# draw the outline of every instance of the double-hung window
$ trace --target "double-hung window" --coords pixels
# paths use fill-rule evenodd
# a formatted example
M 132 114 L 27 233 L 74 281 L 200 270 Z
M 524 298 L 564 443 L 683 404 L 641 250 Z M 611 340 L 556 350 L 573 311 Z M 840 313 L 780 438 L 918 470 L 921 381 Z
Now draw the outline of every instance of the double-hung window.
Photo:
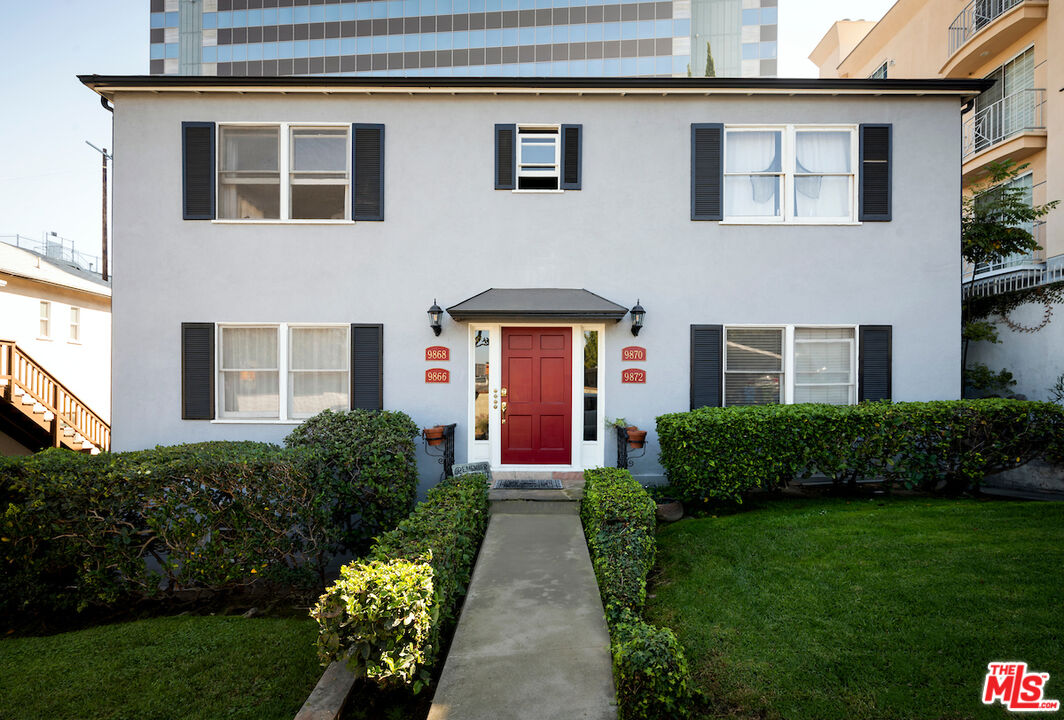
M 306 126 L 284 123 L 276 125 L 224 125 L 220 127 L 218 190 L 218 218 L 232 220 L 343 220 L 350 217 L 350 126 Z
M 758 327 L 725 327 L 724 368 L 724 405 L 733 406 L 787 403 L 817 403 L 847 405 L 856 403 L 856 347 L 854 327 L 818 327 L 814 326 Z
M 47 339 L 51 337 L 50 331 L 51 311 L 51 303 L 47 301 L 41 301 L 40 306 L 39 315 L 40 319 L 39 324 L 39 337 L 43 339 Z
M 518 147 L 517 190 L 558 190 L 560 173 L 560 125 L 518 125 L 517 132 Z
M 70 342 L 80 342 L 80 308 L 71 306 L 70 311 L 69 334 L 68 338 Z
M 300 419 L 312 416 L 325 409 L 343 410 L 349 407 L 350 377 L 350 350 L 349 325 L 299 325 L 282 323 L 273 325 L 219 325 L 218 343 L 219 371 L 219 414 L 222 419 Z
M 856 198 L 855 165 L 857 135 L 855 126 L 820 126 L 787 125 L 763 127 L 730 126 L 725 129 L 724 166 L 724 220 L 736 222 L 825 223 L 842 223 L 855 221 Z

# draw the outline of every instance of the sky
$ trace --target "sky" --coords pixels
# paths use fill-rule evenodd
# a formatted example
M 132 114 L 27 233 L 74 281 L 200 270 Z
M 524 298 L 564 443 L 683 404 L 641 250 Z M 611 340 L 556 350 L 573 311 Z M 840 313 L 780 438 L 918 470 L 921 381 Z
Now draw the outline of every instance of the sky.
M 2 0 L 4 21 L 0 26 L 0 84 L 5 90 L 4 110 L 0 114 L 0 136 L 8 141 L 0 168 L 0 235 L 21 234 L 38 240 L 49 230 L 73 241 L 79 252 L 99 256 L 101 244 L 101 156 L 84 142 L 111 150 L 111 115 L 101 107 L 98 97 L 75 79 L 78 74 L 144 74 L 148 73 L 149 41 L 148 0 Z M 779 77 L 816 77 L 817 69 L 806 57 L 836 19 L 880 19 L 894 0 L 779 0 Z

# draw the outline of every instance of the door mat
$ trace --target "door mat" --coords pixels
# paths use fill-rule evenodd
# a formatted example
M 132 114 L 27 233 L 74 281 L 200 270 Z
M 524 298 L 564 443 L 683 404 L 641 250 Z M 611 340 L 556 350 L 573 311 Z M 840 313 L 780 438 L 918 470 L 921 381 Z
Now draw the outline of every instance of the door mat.
M 499 479 L 495 481 L 494 489 L 535 490 L 539 490 L 562 489 L 561 480 L 552 478 L 546 479 L 526 479 Z

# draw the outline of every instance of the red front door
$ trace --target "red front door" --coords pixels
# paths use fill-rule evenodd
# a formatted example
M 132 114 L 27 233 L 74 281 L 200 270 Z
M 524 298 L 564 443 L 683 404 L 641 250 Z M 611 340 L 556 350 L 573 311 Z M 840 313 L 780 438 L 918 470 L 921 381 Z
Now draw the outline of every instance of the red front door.
M 572 426 L 572 328 L 507 328 L 502 328 L 502 400 L 506 403 L 501 430 L 502 464 L 546 464 L 567 465 L 571 464 Z

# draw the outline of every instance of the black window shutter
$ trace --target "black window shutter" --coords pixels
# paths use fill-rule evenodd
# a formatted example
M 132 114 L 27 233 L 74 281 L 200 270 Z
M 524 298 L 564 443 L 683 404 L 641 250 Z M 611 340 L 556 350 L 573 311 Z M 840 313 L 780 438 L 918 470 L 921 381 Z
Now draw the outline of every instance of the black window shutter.
M 690 406 L 692 410 L 703 406 L 722 407 L 722 393 L 723 373 L 722 362 L 723 354 L 722 349 L 723 329 L 722 325 L 691 325 Z
M 516 148 L 515 144 L 516 128 L 515 124 L 495 124 L 495 190 L 511 190 L 515 188 L 516 180 Z
M 215 381 L 214 377 L 215 341 L 215 327 L 213 323 L 181 323 L 181 393 L 182 419 L 203 420 L 213 419 L 215 415 L 214 410 Z
M 352 192 L 352 219 L 358 221 L 384 221 L 384 124 L 353 124 L 352 133 L 352 169 L 353 173 Z
M 215 124 L 211 122 L 182 122 L 182 198 L 183 220 L 198 220 L 213 219 L 215 215 Z
M 691 220 L 722 220 L 723 146 L 724 125 L 719 123 L 707 124 L 691 124 Z
M 566 190 L 577 190 L 581 189 L 582 162 L 581 157 L 582 131 L 582 125 L 576 124 L 561 125 L 562 158 L 561 175 L 561 189 Z
M 383 409 L 383 324 L 351 324 L 351 409 L 360 409 L 379 410 Z
M 858 397 L 859 401 L 872 400 L 892 400 L 892 325 L 862 325 L 859 329 L 859 356 Z
M 860 124 L 859 131 L 860 179 L 859 184 L 859 221 L 883 222 L 892 221 L 892 168 L 892 124 Z

